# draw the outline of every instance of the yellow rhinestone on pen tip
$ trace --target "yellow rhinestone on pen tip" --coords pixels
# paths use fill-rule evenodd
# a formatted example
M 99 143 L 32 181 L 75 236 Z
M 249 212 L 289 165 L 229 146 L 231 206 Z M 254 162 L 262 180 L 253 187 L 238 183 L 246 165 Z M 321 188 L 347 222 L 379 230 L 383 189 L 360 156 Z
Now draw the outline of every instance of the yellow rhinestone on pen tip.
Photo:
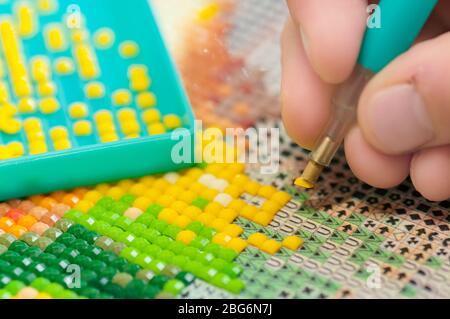
M 51 51 L 62 51 L 66 49 L 67 47 L 67 42 L 66 40 L 64 31 L 61 25 L 56 23 L 54 24 L 50 24 L 46 29 L 44 33 L 45 38 L 47 47 Z
M 296 179 L 294 183 L 296 186 L 301 187 L 307 189 L 309 189 L 314 188 L 314 184 L 309 182 L 304 179 L 300 177 Z
M 82 120 L 75 123 L 73 127 L 73 132 L 74 130 L 75 135 L 80 136 L 87 136 L 92 134 L 92 123 L 86 120 Z
M 24 155 L 25 153 L 24 147 L 22 143 L 17 141 L 16 141 L 8 144 L 7 146 L 12 157 L 20 157 Z
M 9 93 L 8 88 L 6 82 L 2 82 L 4 81 L 0 82 L 0 103 L 4 103 L 8 102 L 9 98 Z
M 54 66 L 56 73 L 63 75 L 65 75 L 70 74 L 74 72 L 75 68 L 73 61 L 69 58 L 65 57 L 61 57 L 61 58 L 56 59 Z
M 53 141 L 64 139 L 68 139 L 69 135 L 67 128 L 62 126 L 58 126 L 53 128 L 50 130 L 50 136 Z
M 112 99 L 113 105 L 118 106 L 126 106 L 130 104 L 131 104 L 132 98 L 130 91 L 129 91 L 125 89 L 120 89 L 115 91 L 114 91 L 112 95 Z
M 141 92 L 143 93 L 139 93 L 136 98 L 136 103 L 139 107 L 144 109 L 147 108 L 154 107 L 156 104 L 156 96 L 151 92 Z
M 48 14 L 52 13 L 57 10 L 58 6 L 58 0 L 37 0 L 37 6 L 39 11 L 44 14 Z
M 114 43 L 115 39 L 115 35 L 114 33 L 111 29 L 107 28 L 100 28 L 102 29 L 97 30 L 95 34 L 94 35 L 94 41 L 97 47 L 102 49 L 106 49 L 111 47 Z
M 26 97 L 28 98 L 23 98 L 19 100 L 18 105 L 18 111 L 21 113 L 31 113 L 35 111 L 36 109 L 36 103 L 34 99 L 32 98 Z
M 148 127 L 148 131 L 149 135 L 154 135 L 163 134 L 167 131 L 162 123 L 153 123 L 155 124 L 150 124 Z
M 43 97 L 52 96 L 56 94 L 56 87 L 55 83 L 49 81 L 47 82 L 42 82 L 38 84 L 38 91 L 39 95 Z
M 5 120 L 4 120 L 2 124 L 1 125 L 1 130 L 5 133 L 11 135 L 17 134 L 21 129 L 22 127 L 22 123 L 20 120 L 12 118 L 10 118 Z
M 170 129 L 174 129 L 178 128 L 182 126 L 182 122 L 179 116 L 178 116 L 174 114 L 169 114 L 165 116 L 164 115 L 163 121 L 166 128 Z
M 45 98 L 40 101 L 39 103 L 39 107 L 42 113 L 45 114 L 50 114 L 54 113 L 59 110 L 60 105 L 59 104 L 59 103 L 55 98 L 51 97 L 47 98 Z
M 142 113 L 142 118 L 143 120 L 147 125 L 159 122 L 161 120 L 161 116 L 159 111 L 155 109 L 149 109 L 151 110 L 146 110 L 146 111 Z
M 94 116 L 95 120 L 98 122 L 113 121 L 113 117 L 110 111 L 106 110 L 99 110 Z
M 70 140 L 66 139 L 62 139 L 60 140 L 54 141 L 53 145 L 55 150 L 58 151 L 69 149 L 72 147 Z
M 87 84 L 86 84 L 84 89 L 85 91 L 86 97 L 90 98 L 88 99 L 93 99 L 102 98 L 105 94 L 105 88 L 103 84 L 99 82 L 92 82 Z
M 69 113 L 70 117 L 76 119 L 83 118 L 87 116 L 88 116 L 88 108 L 86 104 L 82 102 L 74 102 L 76 103 L 72 103 L 69 107 Z
M 89 39 L 89 34 L 86 30 L 82 29 L 74 29 L 71 33 L 71 37 L 73 42 L 77 44 L 81 43 Z
M 35 32 L 37 28 L 36 24 L 37 20 L 36 20 L 34 8 L 30 4 L 25 2 L 20 2 L 16 7 L 16 14 L 18 25 L 18 32 L 20 36 L 24 37 L 28 37 L 32 36 Z
M 122 43 L 121 42 L 119 49 L 120 54 L 122 57 L 123 58 L 127 59 L 136 57 L 139 53 L 140 50 L 138 45 L 136 42 L 132 41 L 126 41 Z
M 51 73 L 50 67 L 50 63 L 47 57 L 39 56 L 38 57 L 34 57 L 31 61 L 31 73 L 32 77 L 36 82 L 40 82 L 49 80 Z

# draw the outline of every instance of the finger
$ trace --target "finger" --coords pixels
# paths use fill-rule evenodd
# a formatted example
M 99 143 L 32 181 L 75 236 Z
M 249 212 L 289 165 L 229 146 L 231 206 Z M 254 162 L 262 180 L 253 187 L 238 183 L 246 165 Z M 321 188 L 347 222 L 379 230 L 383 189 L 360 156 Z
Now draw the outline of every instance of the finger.
M 358 56 L 366 25 L 367 9 L 367 1 L 363 0 L 288 0 L 287 2 L 292 16 L 298 27 L 300 29 L 307 55 L 314 69 L 325 82 L 332 83 L 337 83 L 342 82 L 350 75 Z
M 330 102 L 332 91 L 331 85 L 325 84 L 314 71 L 307 60 L 298 31 L 293 22 L 289 20 L 286 25 L 282 37 L 282 115 L 287 132 L 298 144 L 306 148 L 311 149 L 321 130 L 329 117 L 330 111 Z
M 409 174 L 410 155 L 405 155 L 395 156 L 383 154 L 376 150 L 365 141 L 360 128 L 354 127 L 348 134 L 345 140 L 345 150 L 347 161 L 352 170 L 357 177 L 367 183 L 375 187 L 382 188 L 388 188 L 396 186 L 402 182 Z
M 411 165 L 411 177 L 415 187 L 423 196 L 432 201 L 442 201 L 450 198 L 450 146 L 444 146 L 423 150 L 414 155 Z
M 448 56 L 450 49 L 450 32 L 435 39 L 418 44 L 409 51 L 397 59 L 383 70 L 371 81 L 362 94 L 358 109 L 358 122 L 368 142 L 377 149 L 388 154 L 403 154 L 429 147 L 450 144 L 450 91 L 447 86 L 450 81 L 450 60 Z

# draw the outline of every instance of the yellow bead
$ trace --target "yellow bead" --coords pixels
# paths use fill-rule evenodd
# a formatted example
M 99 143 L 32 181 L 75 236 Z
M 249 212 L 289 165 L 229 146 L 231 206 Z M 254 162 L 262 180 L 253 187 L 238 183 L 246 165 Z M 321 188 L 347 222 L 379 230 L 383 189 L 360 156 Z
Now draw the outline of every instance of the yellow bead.
M 48 295 L 50 294 L 43 292 L 41 292 L 37 294 L 35 298 L 36 299 L 52 299 L 51 295 Z
M 152 188 L 148 190 L 144 193 L 144 196 L 154 201 L 161 196 L 161 191 L 157 190 L 157 189 Z
M 92 191 L 89 191 L 85 194 L 83 199 L 90 202 L 94 204 L 98 202 L 97 201 L 103 197 L 102 193 L 99 193 L 101 192 L 94 190 L 90 190 Z
M 144 176 L 139 179 L 139 182 L 147 186 L 147 187 L 151 187 L 154 183 L 156 179 L 154 176 Z
M 261 208 L 262 210 L 272 214 L 273 215 L 275 215 L 279 210 L 281 208 L 279 203 L 276 202 L 271 200 L 266 200 L 263 204 Z
M 260 248 L 265 242 L 269 240 L 267 236 L 261 233 L 255 233 L 251 235 L 250 235 L 248 239 L 248 243 L 253 246 Z
M 129 108 L 123 108 L 125 109 L 121 109 L 118 113 L 118 118 L 121 122 L 122 121 L 136 120 L 136 113 L 133 109 Z
M 82 120 L 77 122 L 73 125 L 73 130 L 75 135 L 78 136 L 87 136 L 92 134 L 92 123 L 86 120 Z
M 104 195 L 106 195 L 109 190 L 112 187 L 108 184 L 104 183 L 100 184 L 98 184 L 95 188 L 95 190 Z
M 143 93 L 139 93 L 136 98 L 136 103 L 139 107 L 143 109 L 153 107 L 156 105 L 156 97 L 153 93 L 149 92 L 141 92 Z
M 174 224 L 179 227 L 184 229 L 185 228 L 192 222 L 192 219 L 187 216 L 183 215 L 181 215 L 176 218 L 173 223 Z
M 182 230 L 184 231 L 179 232 L 176 238 L 177 241 L 180 241 L 187 245 L 194 239 L 196 238 L 196 234 L 192 231 L 188 230 Z
M 181 214 L 187 209 L 189 205 L 183 201 L 179 200 L 178 200 L 173 203 L 172 203 L 170 207 L 176 211 Z
M 173 224 L 176 218 L 179 216 L 177 212 L 174 210 L 170 208 L 164 208 L 158 215 L 158 219 L 161 220 L 165 221 L 170 224 Z
M 212 242 L 220 245 L 225 247 L 232 239 L 233 238 L 224 233 L 218 233 L 212 238 Z
M 114 91 L 112 95 L 112 101 L 113 105 L 118 106 L 126 106 L 130 104 L 131 104 L 132 98 L 130 91 L 125 89 L 121 89 Z
M 142 210 L 143 211 L 144 211 L 151 205 L 152 201 L 149 199 L 145 197 L 139 197 L 134 201 L 133 206 Z
M 276 202 L 280 204 L 281 206 L 281 207 L 288 203 L 291 199 L 291 195 L 288 194 L 288 193 L 281 191 L 279 191 L 272 195 L 271 200 Z
M 38 142 L 31 142 L 29 145 L 29 153 L 32 155 L 46 153 L 48 150 L 46 143 L 41 141 L 36 141 Z
M 37 3 L 38 10 L 42 13 L 47 14 L 53 13 L 58 7 L 58 1 L 56 0 L 38 0 Z
M 119 49 L 120 54 L 122 57 L 127 59 L 136 57 L 139 53 L 139 47 L 136 42 L 130 41 L 124 41 L 126 42 L 121 43 Z
M 69 135 L 69 134 L 66 128 L 62 126 L 57 126 L 59 127 L 55 127 L 50 130 L 50 135 L 51 139 L 55 141 L 57 140 L 64 139 L 68 139 Z
M 56 59 L 54 66 L 56 73 L 60 74 L 61 75 L 66 75 L 70 74 L 74 72 L 75 68 L 73 61 L 69 58 L 63 57 Z
M 191 203 L 197 196 L 194 192 L 188 191 L 184 191 L 186 192 L 182 192 L 178 197 L 178 199 L 187 203 Z
M 17 114 L 17 109 L 14 105 L 7 103 L 6 103 L 0 106 L 0 115 L 6 116 L 7 117 L 11 117 Z
M 22 122 L 16 119 L 12 118 L 8 119 L 7 119 L 2 123 L 1 130 L 2 131 L 7 134 L 12 135 L 16 134 L 21 130 L 22 126 Z
M 36 57 L 31 60 L 31 74 L 33 79 L 37 82 L 42 82 L 47 81 L 50 79 L 51 75 L 50 63 L 47 57 L 43 57 L 39 56 L 40 57 Z
M 182 122 L 179 116 L 178 116 L 174 114 L 165 115 L 163 121 L 166 128 L 170 129 L 174 129 L 178 128 L 182 126 Z
M 282 246 L 288 249 L 295 251 L 297 250 L 303 245 L 304 241 L 304 240 L 296 236 L 287 236 L 282 242 Z
M 113 117 L 110 111 L 106 110 L 100 110 L 102 111 L 98 111 L 94 116 L 96 122 L 111 122 L 113 121 Z
M 243 230 L 241 226 L 234 224 L 229 224 L 224 227 L 223 232 L 227 234 L 232 237 L 236 237 L 240 236 L 243 232 Z
M 117 186 L 122 188 L 123 189 L 128 192 L 129 190 L 135 183 L 133 180 L 129 179 L 125 179 L 120 181 L 117 183 Z
M 211 223 L 216 219 L 214 215 L 206 213 L 202 213 L 195 219 L 200 222 L 204 225 L 206 226 L 210 226 Z
M 135 135 L 139 136 L 140 130 L 140 126 L 138 122 L 137 121 L 123 122 L 123 121 L 120 123 L 122 131 L 126 136 L 131 136 Z
M 166 207 L 171 206 L 169 205 L 175 201 L 175 198 L 169 195 L 163 194 L 165 195 L 162 195 L 155 201 L 159 204 Z
M 238 213 L 232 209 L 227 208 L 222 210 L 221 210 L 218 216 L 220 218 L 225 220 L 229 223 L 231 223 L 238 217 Z
M 29 113 L 33 113 L 36 109 L 36 103 L 34 99 L 32 98 L 21 98 L 18 103 L 18 108 L 19 112 L 24 114 Z
M 24 37 L 28 37 L 32 36 L 35 32 L 37 27 L 36 22 L 35 12 L 33 8 L 27 3 L 20 3 L 16 8 L 17 17 L 18 23 L 18 32 L 20 36 Z
M 84 89 L 86 97 L 87 97 L 90 99 L 95 99 L 102 98 L 105 94 L 105 88 L 103 84 L 99 82 L 91 82 L 87 84 L 86 84 Z
M 222 232 L 224 228 L 228 225 L 228 222 L 220 218 L 215 218 L 209 226 L 215 229 L 219 232 Z
M 206 21 L 210 20 L 217 15 L 220 10 L 220 7 L 218 3 L 212 3 L 202 8 L 198 11 L 197 15 L 200 21 Z
M 24 147 L 22 143 L 20 142 L 11 142 L 7 146 L 12 157 L 20 157 L 24 155 L 25 153 Z
M 107 195 L 112 197 L 113 199 L 118 200 L 125 194 L 124 190 L 122 188 L 115 186 L 116 187 L 112 187 L 107 191 Z
M 30 132 L 35 131 L 42 130 L 42 124 L 39 118 L 29 118 L 24 121 L 24 128 L 26 132 Z
M 258 191 L 257 195 L 264 198 L 269 199 L 278 191 L 276 188 L 270 185 L 262 185 Z
M 225 188 L 224 193 L 228 194 L 232 197 L 235 198 L 239 198 L 243 191 L 242 188 L 239 187 L 235 185 L 232 184 Z
M 160 123 L 156 123 L 154 124 L 150 124 L 148 127 L 148 131 L 149 135 L 155 135 L 164 134 L 166 131 L 164 125 L 163 125 Z
M 241 216 L 247 219 L 252 220 L 257 213 L 258 212 L 258 208 L 255 206 L 246 204 L 248 205 L 244 206 L 240 212 L 240 216 Z
M 151 109 L 142 113 L 142 118 L 144 122 L 148 125 L 155 123 L 157 123 L 161 120 L 161 116 L 159 111 L 155 109 Z
M 254 196 L 258 194 L 257 193 L 261 185 L 254 181 L 248 181 L 248 182 L 244 184 L 244 191 L 249 194 Z
M 128 68 L 128 76 L 131 80 L 132 79 L 143 77 L 147 77 L 148 71 L 146 65 L 134 64 Z
M 76 103 L 72 103 L 69 107 L 69 113 L 70 117 L 76 119 L 83 118 L 88 116 L 88 108 L 86 104 L 82 102 L 74 102 Z
M 54 142 L 54 148 L 57 152 L 58 151 L 69 149 L 72 147 L 70 140 L 66 140 L 62 139 L 64 140 L 58 140 Z
M 81 200 L 75 205 L 74 209 L 78 210 L 83 213 L 86 213 L 95 205 L 91 202 L 86 200 Z
M 7 103 L 9 99 L 9 92 L 8 87 L 6 83 L 6 82 L 1 81 L 3 82 L 0 82 L 0 104 Z
M 248 244 L 247 241 L 244 240 L 240 238 L 234 238 L 230 240 L 227 245 L 227 248 L 233 249 L 235 252 L 239 254 L 240 253 L 247 248 Z
M 271 239 L 270 239 L 261 244 L 261 245 L 259 248 L 263 251 L 271 255 L 273 255 L 280 250 L 281 246 L 281 244 L 275 240 Z
M 264 211 L 260 211 L 262 212 L 259 212 L 254 216 L 252 220 L 256 223 L 262 226 L 268 226 L 273 219 L 273 214 Z
M 130 187 L 129 192 L 132 194 L 136 196 L 142 196 L 145 192 L 147 189 L 146 185 L 145 185 L 142 183 L 135 183 Z
M 47 82 L 42 82 L 38 83 L 38 91 L 39 95 L 45 97 L 49 96 L 53 96 L 57 93 L 56 92 L 57 89 L 55 83 L 49 81 Z
M 46 29 L 44 33 L 47 46 L 47 48 L 51 51 L 62 51 L 66 49 L 67 48 L 67 44 L 62 26 L 59 24 L 50 24 Z
M 44 114 L 50 114 L 54 113 L 58 111 L 60 107 L 59 102 L 54 98 L 50 98 L 45 98 L 41 100 L 40 99 L 39 105 L 40 111 Z
M 72 41 L 77 44 L 79 44 L 89 39 L 89 34 L 86 30 L 82 29 L 74 29 L 71 34 Z
M 108 143 L 115 142 L 119 140 L 119 136 L 115 133 L 108 133 L 100 136 L 100 141 L 103 143 Z
M 144 91 L 148 90 L 151 84 L 151 80 L 147 77 L 141 77 L 131 80 L 130 87 L 133 91 L 141 92 Z
M 246 204 L 243 200 L 239 199 L 235 199 L 231 201 L 231 202 L 228 206 L 228 208 L 232 209 L 238 212 L 242 210 L 246 205 Z
M 9 148 L 7 146 L 1 145 L 0 146 L 0 161 L 2 160 L 6 160 L 12 158 L 12 155 Z
M 209 213 L 213 215 L 217 216 L 224 207 L 220 204 L 216 202 L 211 202 L 205 207 L 204 212 Z M 207 199 L 209 198 L 203 197 Z
M 185 215 L 194 220 L 198 220 L 197 219 L 202 213 L 201 209 L 195 206 L 189 206 L 181 213 L 184 215 Z
M 210 201 L 211 201 L 217 196 L 218 192 L 217 190 L 208 188 L 206 188 L 200 193 L 201 197 L 202 197 Z M 216 202 L 214 202 L 214 205 L 217 207 L 219 207 L 219 206 L 216 205 L 220 205 L 220 207 L 221 208 L 223 208 L 223 206 L 218 203 Z M 211 204 L 213 204 L 212 202 Z
M 106 49 L 111 47 L 114 43 L 115 39 L 115 35 L 113 31 L 111 29 L 107 28 L 102 28 L 98 30 L 97 30 L 95 34 L 94 35 L 94 41 L 97 47 L 101 49 Z

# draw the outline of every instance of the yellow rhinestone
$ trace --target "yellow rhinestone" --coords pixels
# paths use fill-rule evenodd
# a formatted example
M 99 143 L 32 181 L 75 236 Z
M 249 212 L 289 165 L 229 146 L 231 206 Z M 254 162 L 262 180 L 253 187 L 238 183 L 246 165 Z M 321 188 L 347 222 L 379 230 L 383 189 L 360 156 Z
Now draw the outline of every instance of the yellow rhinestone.
M 94 39 L 96 46 L 102 49 L 106 49 L 111 47 L 114 44 L 115 36 L 114 32 L 111 29 L 107 28 L 102 28 L 97 31 L 94 35 Z
M 138 44 L 132 41 L 126 41 L 122 43 L 121 44 L 119 49 L 120 55 L 124 58 L 131 58 L 136 57 L 139 53 L 139 48 Z
M 165 126 L 169 129 L 174 129 L 178 128 L 182 126 L 182 122 L 179 116 L 178 116 L 174 114 L 165 115 L 163 121 Z
M 36 103 L 34 99 L 30 98 L 23 98 L 19 100 L 18 105 L 18 109 L 20 113 L 31 113 L 35 111 L 36 109 Z
M 143 121 L 147 124 L 150 124 L 159 122 L 161 118 L 161 116 L 159 111 L 155 109 L 151 109 L 146 111 L 142 114 Z
M 66 127 L 61 126 L 57 126 L 59 127 L 55 127 L 50 130 L 50 136 L 52 139 L 54 141 L 66 139 L 68 139 L 69 134 Z
M 132 99 L 131 93 L 128 90 L 124 89 L 120 89 L 113 92 L 112 99 L 113 105 L 120 106 L 126 106 L 130 104 Z
M 38 91 L 39 95 L 44 96 L 54 96 L 56 93 L 56 85 L 52 82 L 42 82 L 38 84 Z
M 58 140 L 54 142 L 54 148 L 57 152 L 58 151 L 69 149 L 72 147 L 70 140 L 66 139 L 61 139 L 63 140 Z
M 7 119 L 2 123 L 2 127 L 1 128 L 4 133 L 9 134 L 11 135 L 16 134 L 21 130 L 22 126 L 21 120 L 20 122 L 19 120 L 12 118 L 8 119 Z
M 39 103 L 39 107 L 42 113 L 45 114 L 50 114 L 54 113 L 59 110 L 59 108 L 60 106 L 58 101 L 54 98 L 50 97 L 51 98 L 46 98 L 42 99 Z
M 149 135 L 153 135 L 164 134 L 166 131 L 164 125 L 161 123 L 157 123 L 149 125 L 148 130 Z
M 156 97 L 153 93 L 149 92 L 141 92 L 143 93 L 139 93 L 136 98 L 136 104 L 141 108 L 145 108 L 154 107 L 156 104 Z
M 91 135 L 92 133 L 92 124 L 88 121 L 82 120 L 84 121 L 79 121 L 75 123 L 73 128 L 75 135 L 80 136 L 84 136 Z
M 73 61 L 69 58 L 65 57 L 61 57 L 56 60 L 54 66 L 56 73 L 63 75 L 65 75 L 73 73 L 75 68 Z
M 29 144 L 29 153 L 32 155 L 44 153 L 48 151 L 48 149 L 46 143 L 42 141 L 37 141 Z
M 13 157 L 18 157 L 23 156 L 25 152 L 23 144 L 20 142 L 11 142 L 7 146 L 10 152 Z
M 99 82 L 92 82 L 85 85 L 85 93 L 88 98 L 93 99 L 100 98 L 104 96 L 105 92 L 105 88 L 103 84 Z
M 88 114 L 88 108 L 86 104 L 81 102 L 74 102 L 76 103 L 72 103 L 69 107 L 69 114 L 71 118 L 83 118 L 87 116 Z

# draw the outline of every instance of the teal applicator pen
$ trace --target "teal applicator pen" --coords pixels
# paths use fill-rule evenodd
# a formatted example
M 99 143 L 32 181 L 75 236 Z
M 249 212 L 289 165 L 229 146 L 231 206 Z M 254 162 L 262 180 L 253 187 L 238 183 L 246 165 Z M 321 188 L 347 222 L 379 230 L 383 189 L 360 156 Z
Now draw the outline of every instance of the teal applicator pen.
M 358 64 L 350 77 L 338 90 L 333 100 L 334 113 L 310 155 L 310 159 L 301 176 L 294 181 L 295 185 L 305 188 L 313 188 L 324 168 L 330 164 L 349 129 L 356 120 L 356 110 L 360 95 L 368 81 L 394 59 L 409 49 L 412 45 L 428 19 L 439 0 L 381 0 L 377 9 L 381 20 L 381 25 L 373 28 L 367 28 L 358 60 Z

